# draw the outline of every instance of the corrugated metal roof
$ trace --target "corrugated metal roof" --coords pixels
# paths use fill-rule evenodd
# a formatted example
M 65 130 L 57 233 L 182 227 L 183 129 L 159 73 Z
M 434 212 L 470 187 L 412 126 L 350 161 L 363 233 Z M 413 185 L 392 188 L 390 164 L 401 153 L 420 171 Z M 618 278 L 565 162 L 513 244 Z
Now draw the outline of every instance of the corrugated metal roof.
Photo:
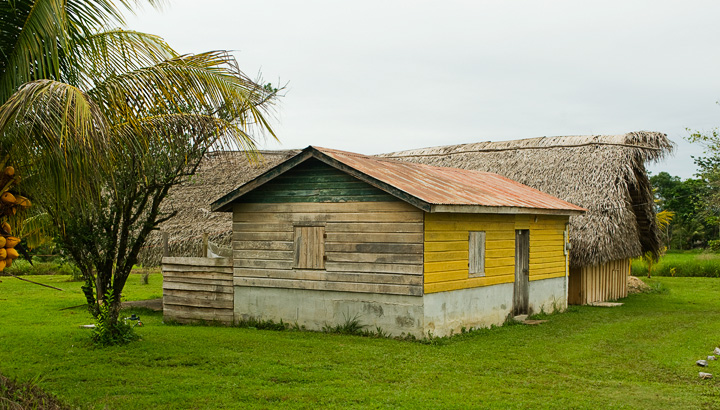
M 493 173 L 434 166 L 385 159 L 348 152 L 318 147 L 307 147 L 314 149 L 347 166 L 432 205 L 474 205 L 490 207 L 508 207 L 583 212 L 585 209 L 499 175 Z

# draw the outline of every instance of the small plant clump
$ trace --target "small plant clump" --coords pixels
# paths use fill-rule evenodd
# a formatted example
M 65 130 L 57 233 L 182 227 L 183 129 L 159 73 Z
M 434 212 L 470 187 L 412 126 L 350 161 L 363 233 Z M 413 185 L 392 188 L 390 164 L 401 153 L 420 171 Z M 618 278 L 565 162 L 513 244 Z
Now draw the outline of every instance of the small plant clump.
M 281 318 L 280 323 L 272 320 L 261 320 L 251 317 L 235 322 L 234 327 L 263 330 L 286 331 L 284 330 L 296 329 L 300 330 L 299 326 L 295 325 L 295 328 L 291 327 L 288 323 L 283 322 Z
M 53 395 L 45 392 L 33 382 L 20 382 L 0 375 L 0 409 L 35 409 L 58 410 L 64 410 L 70 408 Z
M 111 315 L 111 311 L 113 304 L 113 293 L 110 289 L 106 294 L 104 300 L 99 305 L 99 312 L 96 319 L 96 323 L 92 335 L 92 341 L 97 345 L 103 347 L 125 344 L 140 339 L 139 335 L 134 331 L 134 327 L 131 325 L 119 320 L 113 321 Z

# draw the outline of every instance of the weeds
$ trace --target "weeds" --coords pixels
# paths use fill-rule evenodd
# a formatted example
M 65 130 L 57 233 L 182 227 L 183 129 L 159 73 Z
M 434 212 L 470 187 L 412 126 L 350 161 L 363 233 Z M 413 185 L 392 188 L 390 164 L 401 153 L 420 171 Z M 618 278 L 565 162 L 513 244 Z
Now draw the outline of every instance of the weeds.
M 650 281 L 646 283 L 649 287 L 649 293 L 663 294 L 667 294 L 669 293 L 669 289 L 666 285 L 661 282 Z
M 523 325 L 525 324 L 521 321 L 516 320 L 512 312 L 511 311 L 506 318 L 505 323 L 504 321 L 503 326 L 510 326 Z
M 20 382 L 0 375 L 0 409 L 36 409 L 63 410 L 71 408 L 52 395 L 46 392 L 36 385 L 36 381 Z
M 333 326 L 327 324 L 323 326 L 322 331 L 325 333 L 332 333 L 350 335 L 363 335 L 363 329 L 367 326 L 360 323 L 358 314 L 351 318 L 345 317 L 345 321 L 341 324 Z
M 242 328 L 265 330 L 283 331 L 291 329 L 291 326 L 283 321 L 282 319 L 278 322 L 271 320 L 262 320 L 252 317 L 248 317 L 248 318 L 237 321 L 234 324 L 235 327 Z M 297 323 L 295 325 L 297 328 Z

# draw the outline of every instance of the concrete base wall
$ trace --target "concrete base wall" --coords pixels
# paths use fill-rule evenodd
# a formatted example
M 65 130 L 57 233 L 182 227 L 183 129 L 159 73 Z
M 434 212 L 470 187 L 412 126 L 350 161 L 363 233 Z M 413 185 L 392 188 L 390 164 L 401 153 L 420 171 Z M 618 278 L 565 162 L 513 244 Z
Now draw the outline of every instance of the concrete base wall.
M 312 290 L 234 286 L 234 321 L 252 318 L 260 320 L 272 320 L 301 325 L 310 330 L 321 330 L 325 326 L 334 326 L 355 318 L 368 329 L 373 330 L 377 327 L 392 335 L 412 334 L 418 337 L 427 336 L 429 332 L 438 337 L 461 332 L 462 327 L 469 328 L 487 327 L 503 324 L 512 310 L 513 283 L 427 294 L 424 297 Z M 529 305 L 531 313 L 538 313 L 542 310 L 549 313 L 556 309 L 564 310 L 567 306 L 565 277 L 529 282 Z
M 425 308 L 425 336 L 429 330 L 434 336 L 446 336 L 452 332 L 459 333 L 463 327 L 489 327 L 493 325 L 502 325 L 512 310 L 513 290 L 513 283 L 490 286 L 427 294 L 424 296 Z
M 321 330 L 325 325 L 334 326 L 355 318 L 369 330 L 381 327 L 384 331 L 393 335 L 408 334 L 421 335 L 423 327 L 423 297 L 409 296 L 296 289 L 249 287 L 235 286 L 235 321 L 251 318 L 262 320 L 282 320 L 287 323 L 301 325 L 310 330 Z
M 566 277 L 560 277 L 529 282 L 529 309 L 531 314 L 541 313 L 539 312 L 551 313 L 556 310 L 564 311 L 567 307 L 567 295 L 566 291 L 567 281 Z

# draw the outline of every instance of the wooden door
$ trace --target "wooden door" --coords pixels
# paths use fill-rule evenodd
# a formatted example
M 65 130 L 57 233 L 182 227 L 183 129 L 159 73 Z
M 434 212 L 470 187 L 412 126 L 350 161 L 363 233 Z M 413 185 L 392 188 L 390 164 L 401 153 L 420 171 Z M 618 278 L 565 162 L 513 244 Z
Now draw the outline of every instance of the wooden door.
M 528 314 L 529 298 L 529 230 L 516 230 L 515 242 L 516 246 L 515 259 L 515 277 L 513 303 L 513 315 L 517 315 Z

